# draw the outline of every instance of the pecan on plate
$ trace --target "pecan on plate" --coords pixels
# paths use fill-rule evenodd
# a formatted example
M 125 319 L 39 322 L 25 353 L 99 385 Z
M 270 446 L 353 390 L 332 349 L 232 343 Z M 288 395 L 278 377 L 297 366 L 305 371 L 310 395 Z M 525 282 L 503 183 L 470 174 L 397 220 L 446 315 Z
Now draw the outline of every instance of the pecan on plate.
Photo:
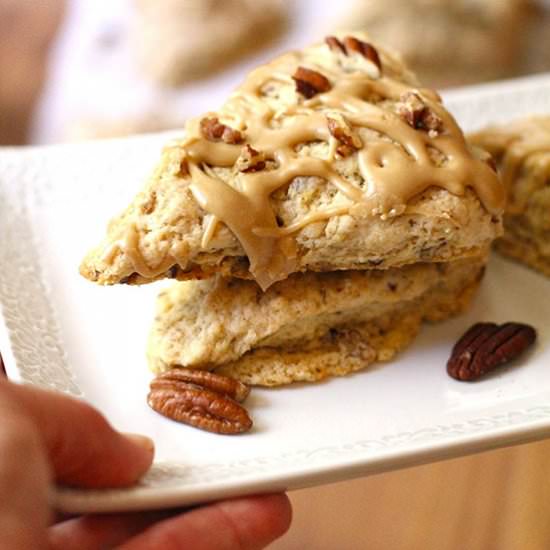
M 157 412 L 171 419 L 211 432 L 221 434 L 236 434 L 248 431 L 252 426 L 252 422 L 245 408 L 237 402 L 245 399 L 249 392 L 248 386 L 236 380 L 206 371 L 177 367 L 161 374 L 151 381 L 147 401 L 150 407 Z
M 292 77 L 296 84 L 296 91 L 308 99 L 320 93 L 328 92 L 331 88 L 331 84 L 327 78 L 319 72 L 299 66 Z
M 398 108 L 398 115 L 408 124 L 415 129 L 426 130 L 434 137 L 442 131 L 443 123 L 442 119 L 426 104 L 418 93 L 410 91 L 402 94 Z
M 240 132 L 220 122 L 217 117 L 205 117 L 200 122 L 201 131 L 205 138 L 211 141 L 222 141 L 228 144 L 238 144 L 243 141 L 243 137 Z
M 534 328 L 528 325 L 514 322 L 509 322 L 501 325 L 493 323 L 478 323 L 472 326 L 456 343 L 447 364 L 447 371 L 450 376 L 460 381 L 474 381 L 486 373 L 516 358 L 536 341 L 536 332 Z

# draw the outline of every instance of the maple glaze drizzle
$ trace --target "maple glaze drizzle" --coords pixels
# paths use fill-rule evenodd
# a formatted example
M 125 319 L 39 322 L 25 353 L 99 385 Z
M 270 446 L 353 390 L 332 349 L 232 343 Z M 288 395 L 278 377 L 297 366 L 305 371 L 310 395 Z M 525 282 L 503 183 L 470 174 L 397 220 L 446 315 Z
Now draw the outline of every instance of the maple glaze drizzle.
M 224 223 L 239 240 L 249 259 L 251 273 L 263 290 L 297 270 L 296 245 L 293 234 L 306 225 L 335 215 L 352 214 L 358 210 L 387 218 L 403 213 L 409 200 L 431 186 L 437 186 L 461 196 L 468 186 L 473 188 L 488 211 L 496 213 L 502 209 L 504 196 L 496 176 L 485 162 L 474 157 L 454 119 L 444 109 L 437 94 L 428 90 L 415 90 L 427 106 L 441 118 L 443 130 L 436 136 L 412 127 L 387 105 L 396 105 L 403 93 L 414 88 L 385 72 L 384 62 L 379 79 L 372 78 L 372 67 L 361 66 L 372 62 L 356 54 L 349 56 L 334 52 L 324 45 L 285 55 L 253 71 L 218 113 L 209 115 L 218 117 L 222 123 L 242 133 L 243 143 L 231 144 L 207 139 L 201 131 L 200 118 L 189 122 L 182 145 L 189 173 L 189 187 L 196 200 L 209 216 L 201 244 L 206 248 L 220 222 Z M 319 177 L 340 190 L 346 203 L 335 208 L 310 213 L 302 220 L 294 221 L 290 227 L 278 227 L 270 196 L 274 191 L 291 183 L 295 177 Z M 333 138 L 327 126 L 327 115 L 337 112 L 355 128 L 365 128 L 375 132 L 366 139 L 362 136 L 363 147 L 356 152 L 360 174 L 365 183 L 360 187 L 339 173 Z M 245 144 L 260 152 L 273 165 L 259 171 L 237 174 L 231 185 L 216 175 L 211 167 L 233 168 Z M 300 65 L 319 72 L 330 81 L 331 90 L 306 99 L 290 89 L 293 84 L 291 77 Z M 320 141 L 329 143 L 327 158 L 317 158 L 296 150 L 299 145 Z M 265 89 L 281 82 L 289 98 L 281 99 L 282 106 L 276 110 L 269 104 Z M 445 161 L 438 166 L 431 157 L 428 146 L 440 152 Z M 352 56 L 355 64 L 351 69 L 342 67 Z M 369 102 L 368 97 L 375 97 L 378 103 L 386 101 L 386 106 Z M 139 273 L 143 266 L 135 264 Z

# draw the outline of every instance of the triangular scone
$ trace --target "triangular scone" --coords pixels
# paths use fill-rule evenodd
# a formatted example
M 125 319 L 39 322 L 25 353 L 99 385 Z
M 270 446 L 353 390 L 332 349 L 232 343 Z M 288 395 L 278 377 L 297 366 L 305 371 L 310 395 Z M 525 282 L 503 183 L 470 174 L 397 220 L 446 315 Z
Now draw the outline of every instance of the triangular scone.
M 550 116 L 538 116 L 524 119 L 487 129 L 471 136 L 471 140 L 492 153 L 502 176 L 508 199 L 504 220 L 504 235 L 496 241 L 495 246 L 498 251 L 550 276 Z
M 479 254 L 500 232 L 504 194 L 486 154 L 470 148 L 453 118 L 446 112 L 437 93 L 417 87 L 415 79 L 396 58 L 364 41 L 364 37 L 329 37 L 324 44 L 284 55 L 252 72 L 219 111 L 188 122 L 185 139 L 166 149 L 155 173 L 127 210 L 110 224 L 106 239 L 83 260 L 81 274 L 101 284 L 142 283 L 165 277 L 181 279 L 203 278 L 216 272 L 243 278 L 254 278 L 263 289 L 295 272 L 397 267 L 420 261 L 446 261 Z
M 159 294 L 155 319 L 150 336 L 147 355 L 151 369 L 157 373 L 176 366 L 212 370 L 251 384 L 264 385 L 277 385 L 300 381 L 314 381 L 331 376 L 340 376 L 366 367 L 373 362 L 390 360 L 396 353 L 413 341 L 423 320 L 439 321 L 466 309 L 482 276 L 486 258 L 484 256 L 440 264 L 422 263 L 394 269 L 295 274 L 263 291 L 252 281 L 214 277 L 204 281 L 177 282 Z

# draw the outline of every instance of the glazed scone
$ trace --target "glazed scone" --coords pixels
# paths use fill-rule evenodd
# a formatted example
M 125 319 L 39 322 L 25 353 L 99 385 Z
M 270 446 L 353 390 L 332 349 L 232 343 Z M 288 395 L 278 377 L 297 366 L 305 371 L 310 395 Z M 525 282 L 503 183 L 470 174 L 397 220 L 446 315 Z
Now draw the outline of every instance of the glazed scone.
M 413 340 L 423 320 L 438 321 L 463 310 L 468 304 L 481 278 L 485 263 L 485 257 L 441 264 L 425 263 L 395 269 L 295 274 L 264 291 L 253 281 L 216 277 L 203 281 L 176 282 L 160 294 L 148 348 L 148 359 L 152 371 L 160 372 L 177 365 L 212 370 L 255 385 L 277 385 L 300 381 L 315 381 L 330 376 L 340 376 L 363 368 L 376 361 L 387 361 Z
M 88 254 L 81 265 L 82 275 L 101 284 L 143 283 L 166 277 L 181 279 L 203 278 L 216 273 L 256 280 L 263 289 L 295 272 L 399 267 L 421 261 L 441 262 L 479 255 L 500 232 L 504 191 L 484 152 L 471 147 L 435 92 L 418 87 L 416 80 L 397 59 L 355 36 L 341 36 L 301 51 L 289 53 L 253 71 L 219 111 L 187 123 L 185 140 L 166 149 L 155 173 L 127 210 L 111 222 L 105 240 Z
M 506 77 L 516 73 L 520 67 L 525 36 L 524 29 L 530 15 L 529 2 L 525 0 L 386 0 L 382 2 L 368 2 L 357 0 L 351 12 L 342 23 L 346 28 L 367 29 L 375 39 L 401 53 L 405 60 L 424 82 L 432 86 L 453 86 Z
M 504 235 L 494 243 L 498 251 L 550 276 L 550 116 L 542 116 L 519 121 L 483 131 L 469 137 L 472 141 L 491 152 L 496 160 L 508 195 L 508 202 L 504 218 Z
M 131 30 L 131 41 L 143 71 L 154 81 L 162 85 L 178 86 L 191 79 L 202 77 L 228 63 L 269 43 L 282 32 L 286 24 L 286 0 L 134 0 L 136 12 Z

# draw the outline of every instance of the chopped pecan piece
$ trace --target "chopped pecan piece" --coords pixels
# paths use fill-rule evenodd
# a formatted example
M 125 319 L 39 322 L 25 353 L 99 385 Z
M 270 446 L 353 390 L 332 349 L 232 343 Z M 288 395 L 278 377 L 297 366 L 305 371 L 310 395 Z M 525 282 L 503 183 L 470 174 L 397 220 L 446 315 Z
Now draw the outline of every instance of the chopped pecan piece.
M 516 358 L 536 341 L 536 332 L 534 328 L 525 324 L 510 322 L 500 325 L 493 323 L 478 323 L 472 326 L 456 343 L 447 364 L 447 371 L 450 376 L 460 381 L 474 381 L 486 373 Z
M 412 128 L 425 130 L 436 135 L 441 132 L 443 123 L 441 119 L 423 100 L 416 92 L 409 91 L 403 94 L 400 99 L 400 103 L 398 107 L 398 113 L 402 119 L 406 121 Z
M 327 116 L 327 123 L 330 134 L 337 139 L 340 143 L 336 150 L 339 155 L 343 157 L 347 157 L 355 151 L 362 148 L 363 144 L 359 136 L 354 132 L 345 118 L 340 115 L 334 115 L 332 116 Z
M 329 80 L 319 72 L 299 66 L 297 69 L 292 78 L 296 81 L 296 91 L 308 99 L 320 93 L 328 92 L 331 88 Z
M 189 168 L 187 159 L 184 158 L 180 163 L 179 170 L 176 175 L 178 177 L 185 177 L 189 175 Z
M 352 36 L 348 36 L 344 38 L 344 43 L 345 49 L 347 53 L 355 52 L 360 54 L 364 57 L 370 61 L 380 70 L 382 69 L 382 64 L 378 52 L 376 48 L 370 44 L 362 41 Z
M 498 172 L 497 164 L 493 156 L 489 153 L 487 153 L 487 155 L 484 160 L 485 160 L 486 164 L 496 173 Z
M 347 55 L 347 53 L 344 45 L 337 37 L 333 36 L 328 36 L 324 39 L 329 48 L 334 51 L 339 51 L 344 54 Z
M 219 122 L 218 117 L 206 117 L 201 120 L 200 125 L 201 131 L 205 138 L 211 141 L 222 141 L 228 144 L 240 144 L 243 140 L 243 136 L 239 131 Z
M 182 368 L 174 368 L 152 380 L 147 400 L 150 407 L 157 412 L 171 419 L 208 431 L 221 434 L 238 434 L 249 430 L 252 426 L 252 422 L 245 408 L 237 402 L 245 399 L 249 392 L 249 388 L 240 382 L 229 378 L 206 371 Z
M 167 270 L 166 275 L 167 278 L 173 279 L 177 278 L 177 277 L 179 270 L 179 266 L 177 265 L 173 265 Z
M 139 279 L 139 274 L 135 272 L 134 272 L 129 275 L 124 277 L 119 280 L 119 284 L 127 284 L 129 285 L 134 284 L 137 279 Z
M 236 166 L 239 171 L 246 173 L 259 171 L 265 168 L 266 164 L 264 155 L 256 150 L 248 144 L 246 144 L 236 162 Z
M 497 162 L 494 158 L 490 153 L 485 162 L 488 164 L 490 169 L 494 172 L 498 172 L 497 163 Z

